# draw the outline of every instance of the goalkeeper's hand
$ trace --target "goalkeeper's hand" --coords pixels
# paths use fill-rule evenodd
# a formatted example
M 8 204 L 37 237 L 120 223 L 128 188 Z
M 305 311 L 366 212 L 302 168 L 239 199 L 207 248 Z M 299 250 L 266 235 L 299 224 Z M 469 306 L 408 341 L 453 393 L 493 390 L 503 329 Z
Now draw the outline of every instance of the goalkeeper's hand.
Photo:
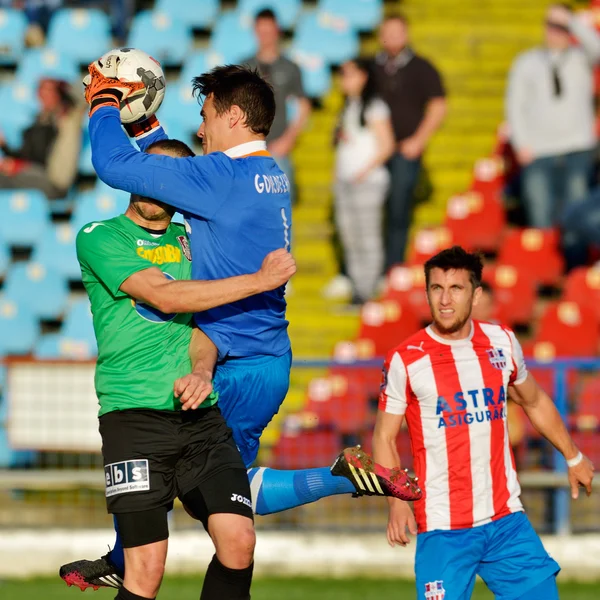
M 132 82 L 122 81 L 117 78 L 117 66 L 119 59 L 116 55 L 110 55 L 102 64 L 96 60 L 88 66 L 89 75 L 83 79 L 85 99 L 90 106 L 89 117 L 101 106 L 113 106 L 120 109 L 121 102 L 128 98 L 132 98 L 145 93 L 145 85 L 141 82 Z

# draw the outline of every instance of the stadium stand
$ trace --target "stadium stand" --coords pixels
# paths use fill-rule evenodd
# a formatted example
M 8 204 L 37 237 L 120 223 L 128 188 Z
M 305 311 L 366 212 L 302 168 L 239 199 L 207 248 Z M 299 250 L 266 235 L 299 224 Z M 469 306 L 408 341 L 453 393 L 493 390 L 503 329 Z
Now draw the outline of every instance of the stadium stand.
M 68 49 L 61 48 L 61 52 L 50 47 L 44 48 L 32 48 L 27 50 L 20 61 L 14 78 L 23 85 L 34 85 L 43 77 L 65 80 L 69 82 L 76 80 L 79 74 L 78 63 L 76 56 L 70 54 Z
M 56 269 L 64 278 L 72 280 L 81 280 L 81 275 L 80 268 L 76 258 L 75 243 L 76 232 L 70 224 L 60 224 L 47 227 L 34 247 L 31 259 L 45 267 Z
M 349 26 L 358 31 L 369 31 L 376 29 L 382 18 L 383 14 L 383 4 L 382 0 L 363 0 L 356 2 L 349 2 L 346 0 L 320 0 L 318 7 L 321 12 L 332 16 L 338 19 L 345 20 Z
M 218 19 L 212 31 L 211 38 L 211 50 L 217 55 L 212 60 L 216 60 L 217 63 L 222 64 L 237 63 L 250 57 L 256 52 L 256 44 L 252 28 L 252 20 L 238 11 L 230 11 L 222 14 Z
M 154 7 L 155 11 L 167 14 L 178 20 L 185 26 L 189 28 L 200 29 L 209 29 L 214 23 L 219 13 L 220 7 L 219 0 L 179 0 L 175 3 L 170 0 L 157 0 Z
M 301 10 L 302 1 L 298 0 L 240 0 L 239 5 L 239 10 L 245 19 L 252 20 L 259 11 L 268 8 L 273 10 L 282 29 L 287 30 L 291 30 L 296 23 Z
M 25 16 L 21 11 L 10 9 L 0 9 L 0 38 L 1 42 L 0 51 L 0 65 L 14 65 L 18 63 L 22 55 L 25 45 L 25 33 L 27 26 L 27 20 Z
M 8 246 L 17 246 L 30 247 L 36 244 L 50 224 L 48 202 L 42 192 L 34 190 L 22 190 L 16 191 L 0 190 L 0 204 L 3 208 L 3 217 L 0 221 L 0 237 Z

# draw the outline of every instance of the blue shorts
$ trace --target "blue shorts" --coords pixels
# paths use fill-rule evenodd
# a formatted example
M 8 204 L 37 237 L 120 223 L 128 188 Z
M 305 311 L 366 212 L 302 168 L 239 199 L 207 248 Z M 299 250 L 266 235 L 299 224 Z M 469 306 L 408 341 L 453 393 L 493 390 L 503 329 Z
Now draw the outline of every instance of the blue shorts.
M 289 387 L 292 353 L 290 351 L 282 356 L 263 356 L 229 359 L 217 366 L 213 384 L 219 395 L 218 405 L 228 425 L 232 429 L 234 439 L 239 449 L 246 467 L 252 466 L 258 452 L 260 435 L 279 409 L 288 391 Z
M 516 600 L 559 572 L 560 567 L 547 553 L 524 512 L 518 512 L 479 527 L 449 531 L 436 530 L 417 535 L 415 569 L 418 600 L 470 600 L 477 573 L 494 594 L 497 600 Z M 532 596 L 531 600 L 543 600 Z

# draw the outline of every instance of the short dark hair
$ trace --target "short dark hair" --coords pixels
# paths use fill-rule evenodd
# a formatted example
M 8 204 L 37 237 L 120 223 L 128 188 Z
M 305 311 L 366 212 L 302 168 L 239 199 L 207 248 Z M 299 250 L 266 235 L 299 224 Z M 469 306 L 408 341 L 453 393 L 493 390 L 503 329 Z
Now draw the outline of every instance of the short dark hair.
M 256 13 L 254 20 L 255 24 L 259 20 L 263 19 L 267 19 L 278 23 L 278 21 L 275 12 L 270 8 L 265 8 Z
M 164 139 L 151 143 L 145 150 L 146 153 L 152 150 L 162 150 L 176 157 L 186 158 L 195 156 L 195 153 L 188 145 L 181 141 L 176 139 Z
M 383 19 L 382 24 L 384 24 L 393 21 L 398 21 L 408 27 L 409 21 L 406 15 L 400 12 L 395 12 L 388 15 Z
M 474 289 L 481 286 L 483 266 L 482 257 L 479 252 L 470 253 L 460 246 L 454 246 L 440 252 L 428 260 L 424 266 L 426 285 L 428 289 L 431 270 L 435 268 L 440 268 L 445 272 L 451 270 L 467 270 Z
M 246 115 L 246 124 L 253 133 L 268 136 L 275 116 L 275 99 L 273 90 L 270 84 L 260 76 L 257 70 L 238 65 L 226 65 L 217 67 L 206 73 L 192 80 L 194 94 L 198 99 L 212 95 L 216 111 L 219 116 L 236 104 Z

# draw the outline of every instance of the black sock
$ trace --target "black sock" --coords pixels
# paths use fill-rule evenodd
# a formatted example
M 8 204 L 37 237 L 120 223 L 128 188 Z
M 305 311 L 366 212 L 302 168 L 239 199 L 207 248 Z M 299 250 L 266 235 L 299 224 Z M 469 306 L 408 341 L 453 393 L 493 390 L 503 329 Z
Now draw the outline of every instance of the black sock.
M 250 600 L 250 588 L 252 580 L 253 568 L 253 564 L 246 568 L 242 569 L 231 569 L 221 564 L 216 555 L 214 555 L 212 560 L 208 567 L 205 578 L 200 598 L 200 600 Z
M 155 598 L 149 598 L 132 593 L 123 586 L 119 590 L 117 595 L 114 600 L 155 600 Z

